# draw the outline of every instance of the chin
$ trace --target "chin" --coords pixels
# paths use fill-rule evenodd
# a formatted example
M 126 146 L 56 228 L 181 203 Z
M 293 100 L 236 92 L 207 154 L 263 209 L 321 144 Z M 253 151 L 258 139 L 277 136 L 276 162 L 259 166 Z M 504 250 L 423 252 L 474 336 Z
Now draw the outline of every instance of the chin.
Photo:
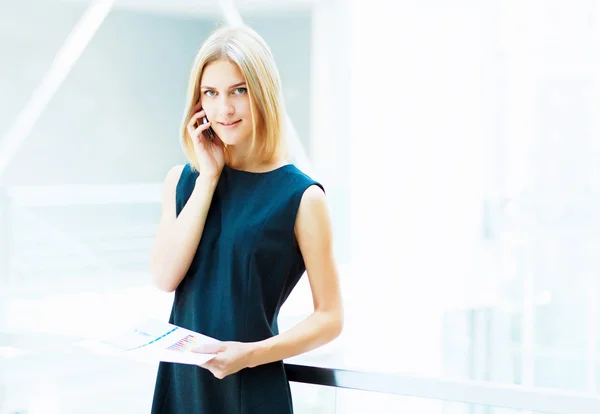
M 229 146 L 233 146 L 243 144 L 241 143 L 249 142 L 251 141 L 251 137 L 247 136 L 242 136 L 239 134 L 230 134 L 224 133 L 226 134 L 218 134 L 219 137 L 223 143 Z

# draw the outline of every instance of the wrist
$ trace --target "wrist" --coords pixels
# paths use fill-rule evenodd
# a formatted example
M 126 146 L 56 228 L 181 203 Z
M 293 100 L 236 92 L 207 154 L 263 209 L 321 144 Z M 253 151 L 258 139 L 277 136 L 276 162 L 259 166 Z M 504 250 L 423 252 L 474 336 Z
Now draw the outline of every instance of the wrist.
M 264 355 L 267 351 L 267 347 L 263 341 L 248 343 L 247 364 L 246 364 L 248 368 L 253 368 L 259 365 L 263 364 Z
M 219 178 L 219 176 L 215 177 L 208 176 L 200 174 L 196 179 L 195 185 L 196 187 L 200 187 L 204 189 L 212 189 L 216 188 Z

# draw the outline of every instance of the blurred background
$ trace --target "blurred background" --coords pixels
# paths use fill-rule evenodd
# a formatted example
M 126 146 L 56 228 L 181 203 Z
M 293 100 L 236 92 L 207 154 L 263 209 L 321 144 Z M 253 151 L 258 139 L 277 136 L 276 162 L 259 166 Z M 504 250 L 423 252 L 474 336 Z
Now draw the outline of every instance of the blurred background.
M 177 137 L 191 64 L 202 41 L 213 29 L 240 18 L 260 33 L 270 45 L 282 74 L 293 162 L 325 185 L 329 200 L 346 309 L 344 334 L 328 346 L 296 359 L 311 365 L 449 379 L 474 380 L 593 393 L 600 392 L 599 336 L 600 206 L 600 0 L 515 0 L 235 0 L 116 0 L 0 0 L 0 414 L 149 413 L 157 366 L 108 358 L 74 350 L 73 342 L 152 316 L 167 320 L 173 296 L 153 288 L 148 270 L 149 253 L 159 216 L 162 182 L 170 166 L 186 162 Z M 379 413 L 510 414 L 522 411 L 447 402 L 396 397 L 292 384 L 297 413 Z M 283 331 L 313 311 L 309 287 L 305 276 L 281 311 L 280 326 Z

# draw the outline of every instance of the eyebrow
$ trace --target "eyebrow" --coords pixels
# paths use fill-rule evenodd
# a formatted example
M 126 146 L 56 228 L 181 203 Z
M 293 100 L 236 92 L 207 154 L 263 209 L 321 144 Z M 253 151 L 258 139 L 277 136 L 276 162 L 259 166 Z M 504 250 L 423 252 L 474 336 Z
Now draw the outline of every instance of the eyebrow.
M 243 85 L 246 85 L 246 82 L 240 82 L 230 86 L 228 89 L 233 89 L 239 87 Z M 202 88 L 200 89 L 206 89 L 213 90 L 218 88 L 216 88 L 211 86 L 207 86 L 205 85 L 200 87 Z

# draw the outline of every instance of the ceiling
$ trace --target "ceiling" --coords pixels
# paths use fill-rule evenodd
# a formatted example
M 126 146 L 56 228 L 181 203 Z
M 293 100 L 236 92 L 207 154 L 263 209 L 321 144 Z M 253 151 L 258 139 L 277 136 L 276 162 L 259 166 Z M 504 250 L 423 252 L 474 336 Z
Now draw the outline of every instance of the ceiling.
M 220 14 L 221 1 L 218 0 L 115 0 L 114 7 L 139 11 L 164 14 L 191 15 L 204 14 L 202 15 Z M 245 13 L 260 12 L 264 14 L 265 11 L 298 10 L 311 8 L 318 1 L 329 1 L 327 0 L 222 0 L 222 1 L 224 3 L 232 2 L 238 10 Z M 95 0 L 58 0 L 64 2 L 87 4 L 91 4 Z

